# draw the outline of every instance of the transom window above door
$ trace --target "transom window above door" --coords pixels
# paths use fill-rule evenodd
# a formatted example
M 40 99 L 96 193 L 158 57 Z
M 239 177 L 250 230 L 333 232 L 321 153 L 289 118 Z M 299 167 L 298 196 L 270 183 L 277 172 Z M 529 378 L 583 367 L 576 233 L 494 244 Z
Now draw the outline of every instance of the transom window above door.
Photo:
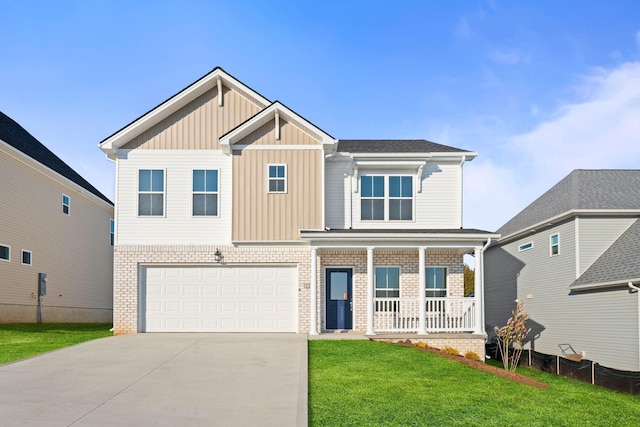
M 414 195 L 413 188 L 413 177 L 404 175 L 364 175 L 360 177 L 361 193 L 361 221 L 413 221 L 413 216 Z

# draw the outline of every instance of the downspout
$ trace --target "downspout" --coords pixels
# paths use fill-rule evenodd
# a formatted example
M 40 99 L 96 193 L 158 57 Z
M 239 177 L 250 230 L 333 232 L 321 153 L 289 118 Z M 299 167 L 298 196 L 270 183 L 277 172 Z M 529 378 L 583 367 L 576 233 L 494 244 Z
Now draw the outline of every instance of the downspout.
M 481 313 L 481 322 L 482 330 L 486 335 L 485 324 L 485 311 L 486 307 L 485 300 L 485 270 L 484 266 L 485 262 L 485 252 L 491 244 L 493 238 L 489 237 L 486 244 L 483 247 L 480 252 L 481 254 L 481 275 L 482 281 L 480 289 L 481 295 L 482 308 Z
M 637 295 L 638 295 L 638 328 L 639 334 L 638 338 L 639 354 L 640 355 L 640 288 L 632 284 L 634 283 L 630 281 L 629 283 L 628 281 L 628 286 L 630 289 L 635 290 Z M 639 358 L 639 369 L 640 367 L 640 357 Z

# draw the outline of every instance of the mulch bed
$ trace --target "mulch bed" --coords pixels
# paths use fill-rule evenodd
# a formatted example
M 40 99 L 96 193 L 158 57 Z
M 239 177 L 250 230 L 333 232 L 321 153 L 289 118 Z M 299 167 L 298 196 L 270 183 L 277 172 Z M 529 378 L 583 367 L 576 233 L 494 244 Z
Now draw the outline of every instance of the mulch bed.
M 444 353 L 437 349 L 433 348 L 422 348 L 412 344 L 406 343 L 398 343 L 401 345 L 413 348 L 440 356 L 488 373 L 492 374 L 523 384 L 543 389 L 548 389 L 549 385 L 545 383 L 509 370 L 489 365 L 480 361 L 468 359 L 461 356 L 452 355 Z

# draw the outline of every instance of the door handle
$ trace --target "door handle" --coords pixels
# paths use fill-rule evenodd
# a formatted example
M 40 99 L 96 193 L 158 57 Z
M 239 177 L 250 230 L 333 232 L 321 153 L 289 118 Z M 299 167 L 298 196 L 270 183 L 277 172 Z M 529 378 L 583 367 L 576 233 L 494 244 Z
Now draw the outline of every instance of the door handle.
M 351 311 L 353 311 L 353 301 L 351 301 L 349 302 L 350 310 Z

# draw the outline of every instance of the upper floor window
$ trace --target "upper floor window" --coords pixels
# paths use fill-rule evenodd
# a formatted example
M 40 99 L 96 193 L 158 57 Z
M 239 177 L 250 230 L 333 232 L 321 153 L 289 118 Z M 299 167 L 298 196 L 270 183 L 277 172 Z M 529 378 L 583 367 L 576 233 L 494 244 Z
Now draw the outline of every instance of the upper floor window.
M 110 219 L 110 245 L 113 246 L 114 246 L 115 238 L 115 226 L 114 219 Z
M 409 221 L 413 219 L 413 176 L 404 176 L 366 175 L 361 177 L 361 220 L 366 221 L 372 220 Z
M 23 265 L 32 265 L 32 252 L 27 250 L 22 250 L 21 256 L 22 254 L 22 259 L 21 261 Z
M 158 170 L 140 169 L 139 174 L 138 215 L 143 216 L 160 216 L 164 215 L 164 170 Z
M 446 284 L 447 271 L 445 267 L 427 267 L 425 272 L 426 280 L 426 297 L 430 298 L 435 297 L 447 297 L 447 282 Z
M 0 243 L 0 260 L 5 261 L 10 261 L 10 247 L 5 245 L 1 245 Z
M 70 197 L 64 194 L 62 196 L 62 212 L 67 215 L 71 214 L 70 213 Z
M 559 234 L 555 234 L 550 236 L 550 254 L 551 256 L 558 255 L 559 253 Z
M 219 174 L 218 170 L 193 170 L 193 216 L 218 216 L 218 210 Z
M 378 298 L 399 298 L 399 275 L 400 271 L 399 267 L 375 267 L 375 296 Z
M 268 166 L 268 193 L 287 193 L 287 168 L 285 164 L 272 164 Z
M 524 244 L 523 244 L 518 247 L 518 251 L 520 252 L 525 251 L 532 248 L 533 246 L 533 242 L 529 242 Z

